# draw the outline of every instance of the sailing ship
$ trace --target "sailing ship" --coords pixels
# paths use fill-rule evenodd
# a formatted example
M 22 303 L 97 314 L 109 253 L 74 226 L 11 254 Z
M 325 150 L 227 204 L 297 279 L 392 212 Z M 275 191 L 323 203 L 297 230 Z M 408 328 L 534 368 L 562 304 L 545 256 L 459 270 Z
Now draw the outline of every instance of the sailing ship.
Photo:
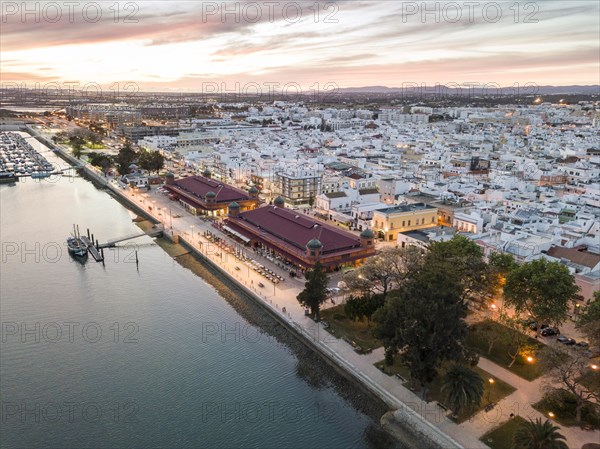
M 73 232 L 69 238 L 67 238 L 67 244 L 69 252 L 74 255 L 80 257 L 86 257 L 88 253 L 88 249 L 86 244 L 82 240 L 77 226 L 73 225 Z

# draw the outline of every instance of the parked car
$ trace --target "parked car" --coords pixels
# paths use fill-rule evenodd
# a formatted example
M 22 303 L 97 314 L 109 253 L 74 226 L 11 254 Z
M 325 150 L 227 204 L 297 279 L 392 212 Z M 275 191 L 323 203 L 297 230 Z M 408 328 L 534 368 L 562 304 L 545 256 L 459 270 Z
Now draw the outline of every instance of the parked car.
M 575 343 L 577 342 L 573 339 L 565 336 L 559 336 L 557 339 L 557 341 L 564 344 L 569 346 L 577 344 Z
M 586 349 L 589 348 L 589 343 L 584 341 L 579 341 L 581 342 L 577 342 L 576 345 L 578 348 L 582 348 Z
M 536 322 L 532 322 L 530 325 L 531 330 L 536 331 L 538 330 L 538 326 Z M 542 330 L 549 327 L 548 324 L 541 324 L 540 330 L 541 328 Z
M 557 328 L 545 327 L 547 328 L 543 328 L 541 332 L 541 335 L 545 337 L 549 336 L 558 335 L 560 334 L 559 330 Z

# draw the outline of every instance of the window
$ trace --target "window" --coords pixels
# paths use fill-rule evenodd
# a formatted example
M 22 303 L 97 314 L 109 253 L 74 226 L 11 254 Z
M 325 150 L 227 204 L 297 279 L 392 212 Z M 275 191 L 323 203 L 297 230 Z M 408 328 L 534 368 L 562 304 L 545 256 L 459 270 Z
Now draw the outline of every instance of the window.
M 402 221 L 402 226 L 405 227 L 406 226 L 405 221 Z
M 435 221 L 435 217 L 432 217 L 431 219 L 431 223 L 434 223 Z
M 408 226 L 411 226 L 411 220 L 408 220 Z

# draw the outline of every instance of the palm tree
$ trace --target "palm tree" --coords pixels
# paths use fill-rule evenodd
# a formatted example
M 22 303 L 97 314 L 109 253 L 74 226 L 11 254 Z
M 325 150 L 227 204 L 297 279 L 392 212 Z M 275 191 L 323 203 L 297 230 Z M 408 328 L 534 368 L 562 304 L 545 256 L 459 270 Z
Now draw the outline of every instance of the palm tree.
M 453 411 L 455 417 L 463 410 L 480 404 L 483 395 L 484 387 L 484 381 L 478 373 L 461 364 L 454 364 L 445 374 L 441 392 L 445 395 L 447 404 Z
M 569 449 L 562 434 L 558 433 L 559 427 L 555 426 L 547 419 L 543 424 L 541 418 L 537 418 L 535 422 L 533 420 L 523 423 L 521 427 L 516 430 L 513 437 L 513 449 Z

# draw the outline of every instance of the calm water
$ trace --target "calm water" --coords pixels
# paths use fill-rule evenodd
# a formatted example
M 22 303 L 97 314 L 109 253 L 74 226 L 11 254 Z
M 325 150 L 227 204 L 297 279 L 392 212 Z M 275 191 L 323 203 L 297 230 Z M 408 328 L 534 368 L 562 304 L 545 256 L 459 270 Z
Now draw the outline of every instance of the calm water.
M 149 238 L 138 239 L 139 267 L 135 263 L 132 249 L 106 251 L 106 264 L 97 263 L 91 258 L 83 265 L 69 256 L 63 243 L 74 222 L 91 229 L 101 241 L 139 230 L 132 222 L 133 215 L 108 195 L 82 179 L 62 178 L 56 182 L 27 180 L 14 186 L 0 186 L 0 207 L 2 262 L 0 281 L 2 336 L 0 374 L 2 413 L 0 447 L 120 448 L 175 447 L 245 448 L 376 447 L 382 445 L 374 420 L 365 413 L 375 415 L 351 385 L 321 366 L 321 362 L 279 328 L 254 305 L 237 296 L 208 274 L 203 278 L 191 272 L 202 268 L 187 256 L 178 264 Z M 346 391 L 354 390 L 352 401 L 347 396 Z

